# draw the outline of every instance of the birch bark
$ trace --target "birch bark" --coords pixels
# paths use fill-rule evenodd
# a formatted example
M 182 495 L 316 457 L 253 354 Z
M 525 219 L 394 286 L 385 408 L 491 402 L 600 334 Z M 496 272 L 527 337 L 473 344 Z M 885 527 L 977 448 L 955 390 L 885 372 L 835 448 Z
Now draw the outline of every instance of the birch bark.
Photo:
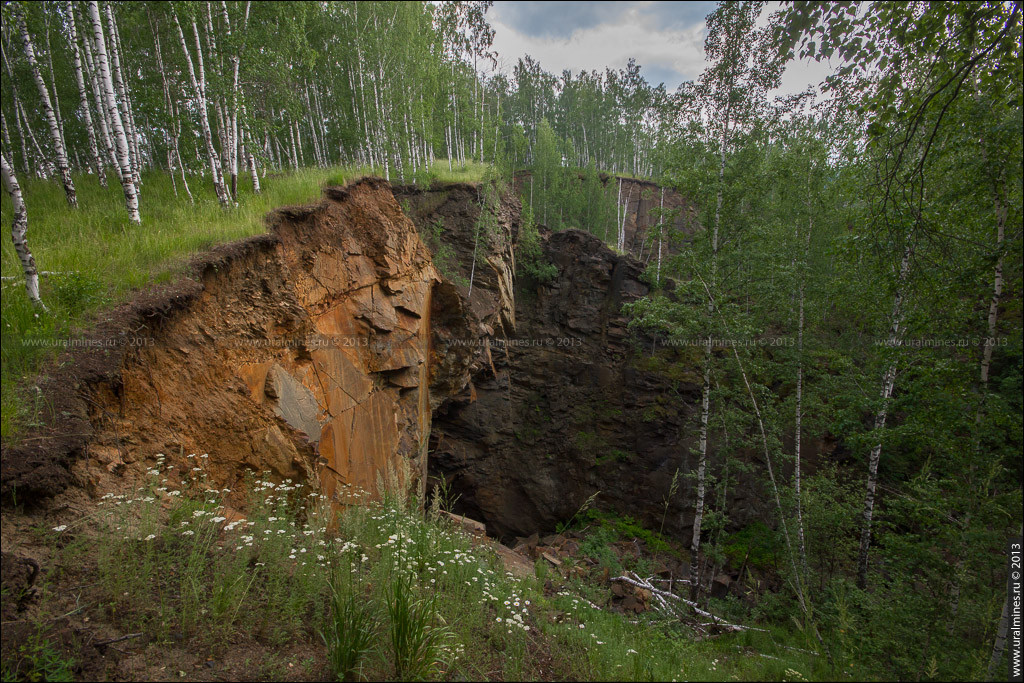
M 40 67 L 35 55 L 34 45 L 30 36 L 25 18 L 20 4 L 14 3 L 10 6 L 15 9 L 14 14 L 22 40 L 26 57 L 28 62 L 39 94 L 44 116 L 47 122 L 52 142 L 56 165 L 61 177 L 65 192 L 66 200 L 71 207 L 77 208 L 77 198 L 63 139 L 53 106 L 48 88 L 44 81 Z
M 27 240 L 27 232 L 28 222 L 27 213 L 21 190 L 13 170 L 7 159 L 6 154 L 0 153 L 0 173 L 4 188 L 11 200 L 13 208 L 12 235 L 15 250 L 19 258 L 26 281 L 26 289 L 28 297 L 32 303 L 46 310 L 39 294 L 39 280 L 34 258 L 29 248 Z
M 879 408 L 875 416 L 874 430 L 879 436 L 869 455 L 869 468 L 862 521 L 860 545 L 858 557 L 858 570 L 857 583 L 860 588 L 866 588 L 869 559 L 869 553 L 878 470 L 882 448 L 881 433 L 886 424 L 890 401 L 895 383 L 897 368 L 895 361 L 889 360 L 883 374 Z M 899 271 L 896 291 L 890 316 L 890 332 L 888 343 L 889 350 L 894 350 L 902 343 L 903 335 L 904 306 L 911 261 L 913 253 L 912 243 L 908 236 Z
M 88 93 L 86 88 L 82 62 L 82 57 L 78 43 L 76 21 L 72 2 L 68 0 L 66 4 L 68 17 L 69 40 L 73 58 L 73 67 L 80 98 L 80 105 L 86 129 L 88 144 L 99 183 L 102 187 L 107 188 L 105 165 L 99 151 L 96 132 L 93 122 Z
M 135 122 L 128 90 L 121 67 L 120 42 L 115 19 L 109 2 L 104 5 L 107 18 L 107 26 L 110 36 L 110 69 L 116 93 L 122 108 L 122 120 L 128 145 L 129 158 L 133 180 L 138 193 L 141 184 L 141 174 L 138 144 Z
M 97 0 L 90 0 L 87 5 L 91 22 L 98 74 L 103 87 L 104 99 L 111 123 L 116 144 L 117 158 L 129 218 L 133 223 L 141 224 L 137 191 L 130 162 L 128 144 L 119 108 L 116 99 L 106 52 L 105 38 Z
M 226 190 L 221 173 L 220 162 L 214 143 L 209 123 L 205 85 L 205 74 L 202 50 L 199 34 L 198 27 L 193 18 L 192 25 L 197 52 L 198 68 L 198 76 L 177 14 L 172 12 L 178 32 L 180 41 L 186 60 L 187 69 L 199 109 L 199 116 L 203 138 L 205 143 L 211 176 L 218 199 L 222 207 L 227 208 L 231 205 L 231 201 Z

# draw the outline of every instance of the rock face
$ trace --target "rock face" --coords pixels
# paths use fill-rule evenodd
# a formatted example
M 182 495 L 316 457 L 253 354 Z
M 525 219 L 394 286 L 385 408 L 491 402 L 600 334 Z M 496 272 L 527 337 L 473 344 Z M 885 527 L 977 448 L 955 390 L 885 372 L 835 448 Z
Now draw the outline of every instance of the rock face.
M 49 452 L 50 470 L 70 469 L 70 475 L 45 487 L 24 445 L 4 450 L 4 497 L 20 494 L 51 495 L 70 483 L 97 492 L 111 476 L 141 470 L 159 452 L 188 477 L 201 476 L 242 496 L 247 473 L 268 471 L 278 478 L 318 479 L 324 492 L 333 497 L 342 483 L 375 491 L 378 477 L 390 470 L 418 475 L 424 468 L 431 413 L 429 390 L 432 360 L 431 329 L 442 335 L 451 315 L 432 326 L 435 289 L 441 302 L 452 299 L 417 232 L 384 181 L 367 179 L 344 188 L 328 188 L 320 204 L 278 211 L 269 217 L 270 234 L 218 249 L 196 268 L 197 279 L 143 307 L 138 303 L 115 311 L 96 334 L 120 341 L 114 353 L 80 355 L 64 380 L 64 393 L 78 398 L 70 403 L 84 433 L 70 454 L 64 445 Z M 459 390 L 458 382 L 437 379 L 438 386 Z M 464 365 L 448 360 L 446 367 L 464 371 Z M 194 453 L 210 457 L 188 459 Z
M 671 223 L 673 232 L 683 235 L 691 235 L 699 229 L 696 208 L 674 189 L 662 187 L 651 181 L 633 178 L 613 176 L 602 173 L 598 176 L 608 192 L 612 191 L 625 211 L 624 227 L 625 237 L 624 241 L 625 251 L 645 264 L 657 259 L 658 251 L 658 240 L 648 239 L 650 232 L 659 222 L 658 215 L 664 215 Z M 516 186 L 521 189 L 529 183 L 530 171 L 523 171 L 516 174 Z M 675 247 L 666 240 L 661 244 L 665 254 L 674 253 Z
M 611 183 L 617 186 L 621 179 L 621 196 L 625 211 L 625 250 L 632 255 L 646 264 L 657 258 L 657 242 L 650 243 L 648 236 L 651 229 L 658 223 L 657 212 L 664 212 L 665 217 L 672 216 L 672 228 L 679 233 L 692 234 L 697 228 L 696 210 L 685 198 L 673 189 L 663 188 L 652 182 L 638 179 L 612 177 L 603 179 L 606 184 Z M 671 248 L 664 242 L 663 247 L 667 252 Z
M 568 520 L 591 495 L 599 491 L 597 504 L 652 523 L 677 467 L 686 473 L 692 440 L 685 423 L 699 401 L 699 377 L 682 375 L 672 380 L 648 369 L 634 346 L 621 306 L 647 294 L 648 288 L 640 279 L 642 264 L 632 257 L 616 255 L 593 236 L 577 229 L 545 235 L 545 255 L 560 271 L 551 283 L 518 296 L 516 335 L 495 342 L 492 365 L 473 375 L 470 394 L 451 398 L 435 413 L 431 437 L 430 469 L 433 476 L 446 479 L 459 500 L 458 511 L 486 522 L 491 532 L 507 539 L 553 528 L 559 522 Z M 670 510 L 666 527 L 675 531 L 684 526 L 681 494 Z
M 638 518 L 686 539 L 693 496 L 687 478 L 667 509 L 662 505 L 675 473 L 692 470 L 693 413 L 699 403 L 698 348 L 649 353 L 650 340 L 634 338 L 622 307 L 647 293 L 641 260 L 613 253 L 596 237 L 578 230 L 542 235 L 544 255 L 559 271 L 550 283 L 516 291 L 514 253 L 520 210 L 516 195 L 490 196 L 478 185 L 449 185 L 426 190 L 392 187 L 380 179 L 366 179 L 342 188 L 328 188 L 321 203 L 271 213 L 268 234 L 216 249 L 194 265 L 194 276 L 165 291 L 151 291 L 112 313 L 91 332 L 100 344 L 78 352 L 42 386 L 53 407 L 49 427 L 21 445 L 3 448 L 3 499 L 32 502 L 76 485 L 95 495 L 142 477 L 159 452 L 185 477 L 232 490 L 233 504 L 244 505 L 248 474 L 269 472 L 277 479 L 312 480 L 332 499 L 344 503 L 348 485 L 375 492 L 380 478 L 423 482 L 425 472 L 450 484 L 459 512 L 486 523 L 489 531 L 505 539 L 551 529 L 570 518 L 596 492 L 596 505 Z M 740 483 L 729 504 L 734 520 L 757 512 L 757 485 Z M 636 231 L 655 200 L 637 191 Z

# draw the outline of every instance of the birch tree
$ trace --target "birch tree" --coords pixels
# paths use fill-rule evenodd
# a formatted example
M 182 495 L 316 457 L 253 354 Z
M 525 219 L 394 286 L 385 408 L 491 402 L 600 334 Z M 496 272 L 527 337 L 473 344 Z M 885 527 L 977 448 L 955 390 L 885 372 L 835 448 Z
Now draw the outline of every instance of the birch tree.
M 116 148 L 118 166 L 120 170 L 120 179 L 124 192 L 126 206 L 131 223 L 141 224 L 137 190 L 129 154 L 129 145 L 125 133 L 121 112 L 116 99 L 110 68 L 108 63 L 104 31 L 97 0 L 90 0 L 87 4 L 89 16 L 92 25 L 93 47 L 95 53 L 97 70 Z
M 0 153 L 0 175 L 2 179 L 4 188 L 11 200 L 13 206 L 12 237 L 15 250 L 21 264 L 25 279 L 26 291 L 31 302 L 45 310 L 46 308 L 40 297 L 39 288 L 39 277 L 34 258 L 29 248 L 27 240 L 28 216 L 21 190 L 12 167 L 7 158 L 6 153 Z
M 90 154 L 100 186 L 107 188 L 105 164 L 100 153 L 84 76 L 81 51 L 78 42 L 77 25 L 73 3 L 68 0 L 66 6 L 69 35 L 69 44 L 72 54 L 76 83 L 80 97 L 80 111 L 85 125 Z
M 24 48 L 25 55 L 31 70 L 39 95 L 43 113 L 48 125 L 54 153 L 54 159 L 62 180 L 65 192 L 66 200 L 71 207 L 77 208 L 77 198 L 62 134 L 55 113 L 48 88 L 44 80 L 35 54 L 35 50 L 24 14 L 24 10 L 19 3 L 14 3 L 14 15 L 17 22 Z
M 198 75 L 177 13 L 172 8 L 172 14 L 178 33 L 198 111 L 203 139 L 205 143 L 208 163 L 216 194 L 222 207 L 227 208 L 231 206 L 231 200 L 224 183 L 219 156 L 216 150 L 209 122 L 206 92 L 206 81 L 202 46 L 197 25 L 194 17 L 191 19 L 198 67 Z

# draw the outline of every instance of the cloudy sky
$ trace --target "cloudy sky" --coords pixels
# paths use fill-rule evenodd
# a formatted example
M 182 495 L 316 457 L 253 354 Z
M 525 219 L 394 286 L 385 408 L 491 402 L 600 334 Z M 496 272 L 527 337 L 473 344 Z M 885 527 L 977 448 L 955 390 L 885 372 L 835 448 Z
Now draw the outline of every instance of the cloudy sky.
M 509 72 L 521 56 L 529 54 L 551 73 L 560 74 L 563 69 L 603 71 L 604 67 L 623 68 L 631 56 L 642 66 L 641 74 L 653 85 L 663 82 L 670 91 L 684 81 L 696 78 L 705 67 L 703 49 L 706 16 L 718 3 L 694 1 L 685 2 L 615 1 L 565 2 L 497 0 L 488 13 L 488 19 L 495 31 L 494 46 L 501 58 L 500 68 Z M 827 66 L 813 63 L 792 65 L 783 80 L 782 92 L 795 92 L 821 80 L 827 72 Z

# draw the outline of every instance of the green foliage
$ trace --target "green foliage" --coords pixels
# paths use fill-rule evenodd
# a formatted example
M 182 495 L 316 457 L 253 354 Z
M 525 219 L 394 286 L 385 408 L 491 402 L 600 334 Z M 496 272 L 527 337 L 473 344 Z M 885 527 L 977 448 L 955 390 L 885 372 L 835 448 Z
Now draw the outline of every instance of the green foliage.
M 437 663 L 440 655 L 439 647 L 445 632 L 435 624 L 435 608 L 436 592 L 426 599 L 416 599 L 411 579 L 399 571 L 391 582 L 387 605 L 390 622 L 390 642 L 396 678 L 400 680 L 418 680 L 426 677 Z
M 583 518 L 584 522 L 597 524 L 600 528 L 609 529 L 615 533 L 617 538 L 628 540 L 637 539 L 643 542 L 650 552 L 654 553 L 667 552 L 674 552 L 672 546 L 667 543 L 660 533 L 647 528 L 634 518 L 630 516 L 621 516 L 596 508 L 591 508 Z
M 610 545 L 618 540 L 616 531 L 608 527 L 601 527 L 588 534 L 585 539 L 581 542 L 579 552 L 585 556 L 597 560 L 599 566 L 608 569 L 612 572 L 620 572 L 622 568 L 618 559 Z
M 39 633 L 34 633 L 25 643 L 18 646 L 17 651 L 3 662 L 2 673 L 4 681 L 40 681 L 69 682 L 75 680 L 74 673 L 75 660 L 68 658 L 52 643 Z
M 331 593 L 331 613 L 327 621 L 327 630 L 321 636 L 327 648 L 327 657 L 329 668 L 337 681 L 358 680 L 357 674 L 366 656 L 372 651 L 377 626 L 375 622 L 376 616 L 372 606 L 353 593 L 350 585 L 342 587 L 346 583 L 346 579 L 336 579 Z
M 760 522 L 755 522 L 732 534 L 727 534 L 722 543 L 724 553 L 729 560 L 732 566 L 739 567 L 745 564 L 763 570 L 774 569 L 778 567 L 780 546 L 778 533 Z
M 528 204 L 522 207 L 518 240 L 516 247 L 516 259 L 517 275 L 524 277 L 537 284 L 545 284 L 553 280 L 558 275 L 558 270 L 555 265 L 547 261 L 544 255 L 543 246 L 534 218 L 533 210 Z
M 433 254 L 433 262 L 445 277 L 461 285 L 468 286 L 468 281 L 460 274 L 457 254 L 454 249 L 443 237 L 445 226 L 442 218 L 438 218 L 434 223 L 426 224 L 423 231 L 424 241 Z

